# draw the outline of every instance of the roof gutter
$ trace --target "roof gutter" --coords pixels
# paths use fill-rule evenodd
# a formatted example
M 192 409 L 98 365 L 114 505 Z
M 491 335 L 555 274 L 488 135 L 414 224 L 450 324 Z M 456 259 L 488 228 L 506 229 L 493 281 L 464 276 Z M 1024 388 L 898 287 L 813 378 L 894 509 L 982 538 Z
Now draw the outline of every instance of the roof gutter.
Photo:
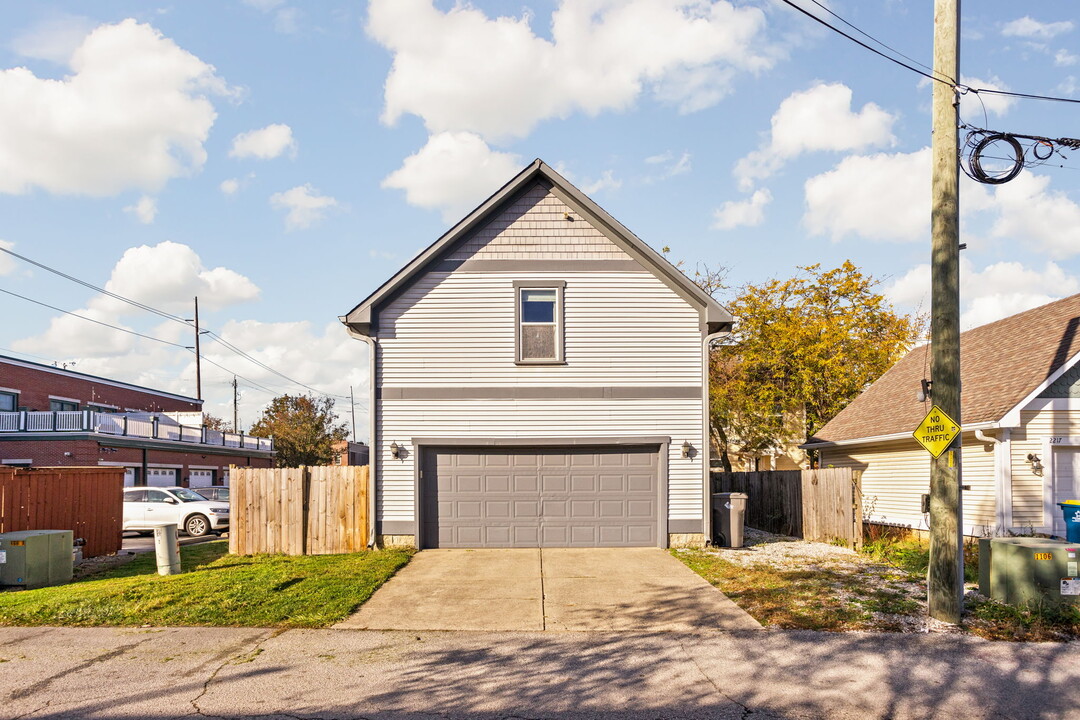
M 799 449 L 812 450 L 885 442 L 913 438 L 912 432 L 900 432 L 876 436 L 830 441 L 809 442 L 799 445 Z M 963 426 L 962 432 L 975 431 L 977 435 L 984 430 L 998 429 L 999 425 L 997 421 L 987 421 Z
M 342 321 L 350 337 L 363 341 L 368 345 L 369 355 L 369 457 L 368 508 L 369 528 L 367 544 L 369 548 L 374 548 L 376 544 L 376 482 L 381 446 L 377 441 L 376 430 L 377 403 L 376 398 L 376 368 L 378 345 L 376 339 L 355 329 L 341 317 Z

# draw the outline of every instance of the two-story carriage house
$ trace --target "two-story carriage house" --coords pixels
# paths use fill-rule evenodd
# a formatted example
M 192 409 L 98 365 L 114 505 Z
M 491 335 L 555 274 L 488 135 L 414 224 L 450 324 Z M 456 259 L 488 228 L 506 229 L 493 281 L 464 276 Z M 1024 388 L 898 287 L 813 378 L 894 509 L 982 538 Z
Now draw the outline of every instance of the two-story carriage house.
M 732 316 L 672 265 L 542 161 L 535 161 L 341 319 L 352 336 L 369 344 L 372 395 L 371 446 L 373 541 L 424 548 L 650 546 L 703 543 L 710 530 L 709 508 L 706 353 L 710 342 L 730 332 Z

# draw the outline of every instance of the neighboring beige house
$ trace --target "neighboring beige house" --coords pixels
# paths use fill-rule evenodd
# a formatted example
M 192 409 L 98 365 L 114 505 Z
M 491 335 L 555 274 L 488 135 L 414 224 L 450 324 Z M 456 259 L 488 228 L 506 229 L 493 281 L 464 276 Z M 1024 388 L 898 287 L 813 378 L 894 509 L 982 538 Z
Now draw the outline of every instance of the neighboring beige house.
M 543 162 L 538 159 L 341 319 L 353 337 L 370 343 L 374 394 L 371 461 L 376 532 L 382 542 L 441 547 L 665 546 L 671 543 L 702 543 L 709 532 L 705 356 L 707 344 L 730 331 L 731 315 L 679 271 Z
M 962 522 L 966 535 L 983 535 L 1025 532 L 1065 534 L 1057 502 L 1080 495 L 1076 479 L 1080 471 L 1080 297 L 1076 295 L 961 333 L 962 417 L 962 483 L 971 488 L 963 491 Z M 929 379 L 929 347 L 923 345 L 910 352 L 802 447 L 818 451 L 821 467 L 854 467 L 862 469 L 863 504 L 869 520 L 926 529 L 928 520 L 921 512 L 921 495 L 929 491 L 930 455 L 910 435 L 932 406 L 932 398 L 922 403 L 917 398 L 922 378 Z

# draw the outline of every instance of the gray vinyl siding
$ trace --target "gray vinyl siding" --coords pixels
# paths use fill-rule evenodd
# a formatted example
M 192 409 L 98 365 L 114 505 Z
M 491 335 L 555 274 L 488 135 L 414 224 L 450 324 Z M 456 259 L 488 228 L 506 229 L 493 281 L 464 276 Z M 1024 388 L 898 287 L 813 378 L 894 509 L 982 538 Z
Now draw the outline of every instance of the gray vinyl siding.
M 392 460 L 388 448 L 392 440 L 409 449 L 413 438 L 486 438 L 671 437 L 668 460 L 669 519 L 702 520 L 703 514 L 705 443 L 702 427 L 702 337 L 700 312 L 651 272 L 625 268 L 631 257 L 538 183 L 446 255 L 446 259 L 466 263 L 456 269 L 428 271 L 378 312 L 379 361 L 376 381 L 384 393 L 378 402 L 380 463 L 377 502 L 380 520 L 405 523 L 414 520 L 415 452 Z M 564 282 L 562 316 L 565 365 L 516 365 L 515 280 Z M 469 389 L 562 388 L 551 397 L 467 399 Z M 530 270 L 529 264 L 589 260 L 589 269 L 564 272 Z M 575 396 L 573 388 L 620 388 L 622 399 Z M 469 260 L 512 264 L 492 271 L 469 269 Z M 680 447 L 685 439 L 698 450 L 693 459 L 681 459 Z M 655 397 L 666 388 L 677 388 L 676 397 Z M 457 390 L 465 395 L 459 399 L 446 397 Z M 618 265 L 614 270 L 602 266 L 605 261 Z M 434 391 L 423 399 L 424 388 Z
M 384 351 L 377 382 L 383 387 L 510 386 L 621 385 L 626 386 L 701 385 L 701 339 L 698 313 L 655 276 L 644 273 L 476 273 L 460 271 L 451 273 L 429 273 L 380 314 L 379 340 Z M 565 281 L 564 304 L 565 366 L 515 366 L 515 279 Z

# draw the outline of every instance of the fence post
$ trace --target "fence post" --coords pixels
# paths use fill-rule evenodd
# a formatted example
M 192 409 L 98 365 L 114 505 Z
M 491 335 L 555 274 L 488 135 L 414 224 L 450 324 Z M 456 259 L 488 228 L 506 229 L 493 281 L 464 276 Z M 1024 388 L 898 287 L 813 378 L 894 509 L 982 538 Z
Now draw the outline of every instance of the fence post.
M 852 500 L 853 522 L 854 546 L 856 550 L 861 550 L 863 545 L 863 511 L 861 485 L 862 470 L 853 470 L 851 480 L 852 484 L 853 502 Z
M 301 466 L 302 479 L 301 480 L 302 487 L 301 526 L 301 554 L 306 556 L 308 552 L 309 507 L 310 495 L 311 474 L 309 466 Z

